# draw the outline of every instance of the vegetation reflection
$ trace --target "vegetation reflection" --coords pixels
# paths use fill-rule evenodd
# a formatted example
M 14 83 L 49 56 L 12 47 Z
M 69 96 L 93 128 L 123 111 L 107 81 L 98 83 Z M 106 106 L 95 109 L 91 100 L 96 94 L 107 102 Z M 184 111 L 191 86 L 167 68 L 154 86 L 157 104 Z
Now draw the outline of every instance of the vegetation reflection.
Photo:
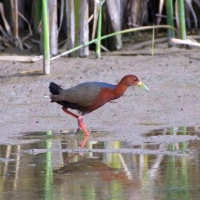
M 149 149 L 155 151 L 159 150 L 161 154 L 143 154 L 121 153 L 121 149 L 135 148 L 122 141 L 95 141 L 95 138 L 86 137 L 56 136 L 50 131 L 43 133 L 42 139 L 34 143 L 18 145 L 0 145 L 0 199 L 13 198 L 19 197 L 23 199 L 65 199 L 73 199 L 79 197 L 83 199 L 96 199 L 98 194 L 99 200 L 107 197 L 110 199 L 128 199 L 132 198 L 149 199 L 170 199 L 174 198 L 181 199 L 192 199 L 197 197 L 200 185 L 200 181 L 198 176 L 200 156 L 198 152 L 200 142 L 198 138 L 199 132 L 198 127 L 175 127 L 173 128 L 153 131 L 146 135 L 148 138 L 155 137 L 163 138 L 170 137 L 183 138 L 189 135 L 197 138 L 177 143 L 175 138 L 174 143 L 167 144 L 167 141 L 156 143 L 147 143 L 137 146 L 137 149 Z M 167 150 L 173 152 L 187 152 L 183 156 L 165 155 L 161 153 Z M 98 150 L 107 150 L 107 152 L 101 152 Z

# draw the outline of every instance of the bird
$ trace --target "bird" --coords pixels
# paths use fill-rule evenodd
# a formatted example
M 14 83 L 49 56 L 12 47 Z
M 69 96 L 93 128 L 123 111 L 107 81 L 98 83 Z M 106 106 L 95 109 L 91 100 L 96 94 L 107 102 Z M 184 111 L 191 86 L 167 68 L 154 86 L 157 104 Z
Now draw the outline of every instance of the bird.
M 79 130 L 83 130 L 85 136 L 89 136 L 89 133 L 84 125 L 83 120 L 83 116 L 99 108 L 108 102 L 120 98 L 124 93 L 128 87 L 133 86 L 137 86 L 144 90 L 149 91 L 148 87 L 141 82 L 137 76 L 131 74 L 125 76 L 120 80 L 118 84 L 115 85 L 107 83 L 101 82 L 84 82 L 77 85 L 68 89 L 64 89 L 55 83 L 51 81 L 49 85 L 49 90 L 51 94 L 50 96 L 51 102 L 55 102 L 61 105 L 64 112 L 76 118 L 78 122 L 78 128 L 76 134 Z M 67 109 L 73 109 L 79 111 L 80 115 L 75 114 Z

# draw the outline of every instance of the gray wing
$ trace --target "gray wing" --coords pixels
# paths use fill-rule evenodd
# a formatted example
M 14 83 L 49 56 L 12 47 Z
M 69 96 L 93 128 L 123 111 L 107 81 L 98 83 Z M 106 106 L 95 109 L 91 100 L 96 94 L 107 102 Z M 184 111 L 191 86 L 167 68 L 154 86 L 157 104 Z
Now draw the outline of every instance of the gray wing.
M 66 101 L 72 103 L 77 104 L 80 106 L 84 106 L 86 107 L 91 105 L 98 95 L 100 91 L 101 87 L 98 85 L 92 82 L 85 82 L 87 83 L 83 83 L 69 89 L 63 90 L 65 89 L 63 89 L 59 91 L 59 95 L 52 95 L 52 100 L 55 101 Z

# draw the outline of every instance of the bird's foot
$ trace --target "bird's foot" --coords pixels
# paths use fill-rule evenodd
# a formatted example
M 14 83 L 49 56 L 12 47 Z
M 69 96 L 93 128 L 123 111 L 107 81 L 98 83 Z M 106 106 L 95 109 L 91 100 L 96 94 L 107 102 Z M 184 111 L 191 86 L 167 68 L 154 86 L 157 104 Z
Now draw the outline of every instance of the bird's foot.
M 76 134 L 81 130 L 82 130 L 79 126 L 76 131 L 73 133 Z
M 63 111 L 72 116 L 76 118 L 77 118 L 78 124 L 78 128 L 76 132 L 75 132 L 76 134 L 79 130 L 83 130 L 83 131 L 85 135 L 85 136 L 89 136 L 89 134 L 85 127 L 83 123 L 83 116 L 81 115 L 79 116 L 73 113 L 68 110 L 66 109 L 68 108 L 62 107 Z

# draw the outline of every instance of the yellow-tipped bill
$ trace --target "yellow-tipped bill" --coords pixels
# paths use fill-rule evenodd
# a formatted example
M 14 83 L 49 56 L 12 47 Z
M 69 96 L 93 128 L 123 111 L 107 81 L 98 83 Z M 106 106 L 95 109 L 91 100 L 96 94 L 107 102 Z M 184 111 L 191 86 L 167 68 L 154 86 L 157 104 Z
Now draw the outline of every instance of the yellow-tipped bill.
M 140 80 L 137 85 L 138 87 L 149 92 L 149 91 L 148 87 L 144 85 Z

